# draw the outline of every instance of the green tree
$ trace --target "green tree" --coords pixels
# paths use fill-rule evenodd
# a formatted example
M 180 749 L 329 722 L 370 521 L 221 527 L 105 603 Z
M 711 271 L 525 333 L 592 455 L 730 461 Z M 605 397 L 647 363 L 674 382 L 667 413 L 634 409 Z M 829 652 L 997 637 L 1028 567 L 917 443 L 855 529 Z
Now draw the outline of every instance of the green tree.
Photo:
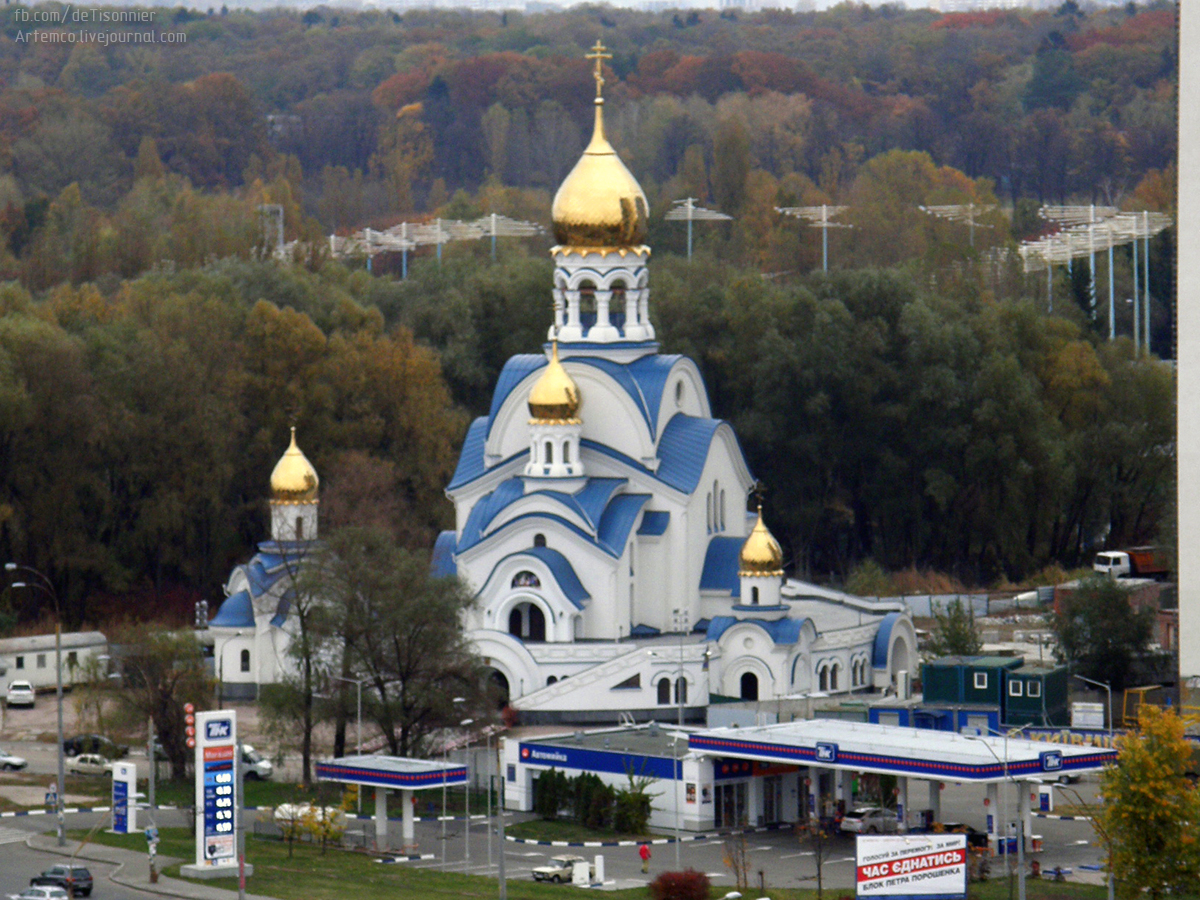
M 926 654 L 931 658 L 949 656 L 969 656 L 976 655 L 982 650 L 982 642 L 975 619 L 973 607 L 956 598 L 943 608 L 934 608 L 934 623 Z
M 1106 838 L 1109 870 L 1117 875 L 1117 895 L 1122 898 L 1148 897 L 1154 900 L 1172 894 L 1192 894 L 1200 877 L 1200 843 L 1194 826 L 1200 819 L 1200 793 L 1185 775 L 1192 756 L 1192 745 L 1184 736 L 1184 722 L 1172 711 L 1143 705 L 1137 730 L 1122 738 L 1117 764 L 1105 767 L 1101 775 L 1101 791 L 1107 803 L 1096 813 L 1097 826 Z
M 1056 653 L 1061 660 L 1071 663 L 1079 673 L 1093 680 L 1109 684 L 1114 691 L 1121 691 L 1128 685 L 1135 661 L 1145 650 L 1151 638 L 1153 609 L 1138 610 L 1133 607 L 1128 589 L 1112 578 L 1098 574 L 1083 579 L 1077 588 L 1063 597 L 1053 618 L 1053 626 L 1058 642 Z

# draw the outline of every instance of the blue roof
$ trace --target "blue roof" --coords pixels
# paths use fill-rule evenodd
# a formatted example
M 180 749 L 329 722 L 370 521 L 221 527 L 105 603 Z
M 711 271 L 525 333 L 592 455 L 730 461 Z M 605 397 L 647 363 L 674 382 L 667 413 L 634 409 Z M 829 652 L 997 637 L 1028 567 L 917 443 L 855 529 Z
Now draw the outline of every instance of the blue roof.
M 696 488 L 708 457 L 709 448 L 716 430 L 723 424 L 722 420 L 707 418 L 696 418 L 678 412 L 668 423 L 663 432 L 657 448 L 660 464 L 656 474 L 660 480 L 686 494 L 691 494 Z
M 431 575 L 436 578 L 453 577 L 457 575 L 457 569 L 454 559 L 456 544 L 456 533 L 452 530 L 440 532 L 435 542 L 431 562 Z
M 637 624 L 632 627 L 630 631 L 631 637 L 651 637 L 661 634 L 660 629 L 644 624 Z
M 714 536 L 709 540 L 699 586 L 701 590 L 711 590 L 728 591 L 732 597 L 740 597 L 740 579 L 738 575 L 740 549 L 746 540 L 740 537 Z
M 278 601 L 275 613 L 270 621 L 270 625 L 279 628 L 283 626 L 290 611 L 291 602 L 290 599 L 293 595 L 293 591 L 290 588 Z
M 255 624 L 253 605 L 250 594 L 243 589 L 231 595 L 225 599 L 214 617 L 208 621 L 211 627 L 230 627 L 235 628 L 248 627 L 253 628 Z
M 494 420 L 508 396 L 520 382 L 534 372 L 548 364 L 545 354 L 521 354 L 515 355 L 507 360 L 498 377 L 491 404 L 488 420 Z
M 753 624 L 765 630 L 775 644 L 795 644 L 799 639 L 803 626 L 809 619 L 782 618 L 777 620 L 741 619 L 731 616 L 714 616 L 708 626 L 706 636 L 707 640 L 718 641 L 725 631 L 739 623 Z
M 464 525 L 461 540 L 459 544 L 459 551 L 464 550 L 482 540 L 484 530 L 493 519 L 509 505 L 524 496 L 524 482 L 519 478 L 509 478 L 498 485 L 495 490 L 481 498 L 472 508 Z
M 613 555 L 619 556 L 624 550 L 629 534 L 643 507 L 651 499 L 649 494 L 622 494 L 615 497 L 606 507 L 602 516 L 597 536 L 601 545 L 607 547 Z
M 876 633 L 873 646 L 872 663 L 873 668 L 886 668 L 887 664 L 891 633 L 896 622 L 901 616 L 901 612 L 891 612 L 884 616 Z
M 638 530 L 638 535 L 659 536 L 666 532 L 670 519 L 670 511 L 663 511 L 647 510 L 642 517 L 642 523 Z
M 672 368 L 681 357 L 677 355 L 648 354 L 630 363 L 621 364 L 605 358 L 578 356 L 570 356 L 570 362 L 589 365 L 602 371 L 615 381 L 626 391 L 637 406 L 652 437 L 654 437 L 664 388 Z
M 598 526 L 599 522 L 613 494 L 628 483 L 626 478 L 589 478 L 583 488 L 572 494 L 547 489 L 531 492 L 553 498 L 574 511 L 595 530 Z
M 518 556 L 530 556 L 544 563 L 548 568 L 566 597 L 578 608 L 583 608 L 583 601 L 590 599 L 590 594 L 586 591 L 568 559 L 559 551 L 546 547 L 532 547 L 523 549 L 504 558 L 507 559 Z
M 479 417 L 472 422 L 465 438 L 456 469 L 447 489 L 451 490 L 484 474 L 486 470 L 484 463 L 484 449 L 490 421 L 487 417 Z

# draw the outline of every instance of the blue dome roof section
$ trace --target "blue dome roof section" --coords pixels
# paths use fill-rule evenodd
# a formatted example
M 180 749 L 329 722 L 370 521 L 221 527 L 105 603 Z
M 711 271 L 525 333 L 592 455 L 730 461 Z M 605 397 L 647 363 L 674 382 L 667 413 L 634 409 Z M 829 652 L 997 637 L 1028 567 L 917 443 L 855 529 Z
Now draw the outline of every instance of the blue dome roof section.
M 586 522 L 590 525 L 593 531 L 597 530 L 600 519 L 613 494 L 629 483 L 625 478 L 588 478 L 585 486 L 573 494 L 567 494 L 561 491 L 545 490 L 532 491 L 531 495 L 545 496 L 556 500 L 574 511 Z
M 733 626 L 742 623 L 755 625 L 763 629 L 776 645 L 791 645 L 798 642 L 804 624 L 810 620 L 808 618 L 802 619 L 782 618 L 777 620 L 740 619 L 730 616 L 715 616 L 709 623 L 706 634 L 706 640 L 719 641 L 722 635 Z
M 224 600 L 216 614 L 209 622 L 210 627 L 247 628 L 253 628 L 255 624 L 253 605 L 250 594 L 243 589 L 231 595 Z
M 740 579 L 738 575 L 740 550 L 746 539 L 739 537 L 717 536 L 710 539 L 706 553 L 699 586 L 701 590 L 727 591 L 733 597 L 740 597 Z
M 545 354 L 518 354 L 508 359 L 501 371 L 497 380 L 487 421 L 493 421 L 511 392 L 529 375 L 548 364 Z M 484 433 L 485 438 L 491 426 Z
M 901 612 L 891 612 L 884 616 L 876 633 L 873 646 L 872 663 L 873 668 L 887 668 L 891 633 L 896 622 L 901 616 Z
M 646 503 L 651 499 L 649 494 L 622 494 L 614 498 L 606 507 L 601 520 L 598 535 L 599 543 L 614 556 L 620 556 L 624 549 L 633 526 Z
M 519 478 L 514 477 L 501 482 L 496 489 L 479 500 L 471 510 L 464 525 L 460 549 L 465 549 L 482 539 L 484 530 L 493 519 L 509 505 L 524 496 L 524 482 Z
M 664 429 L 658 444 L 658 456 L 660 460 L 657 477 L 670 486 L 686 494 L 691 494 L 697 486 L 707 459 L 710 445 L 718 428 L 725 424 L 722 420 L 707 418 L 698 418 L 679 413 L 672 418 Z
M 667 529 L 670 519 L 670 511 L 663 511 L 647 510 L 643 516 L 641 525 L 638 530 L 638 535 L 655 536 L 661 536 Z
M 431 575 L 435 578 L 455 577 L 458 573 L 454 558 L 456 546 L 456 533 L 452 530 L 440 532 L 435 542 L 431 560 Z
M 464 441 L 457 466 L 447 490 L 452 490 L 485 474 L 484 449 L 490 421 L 488 417 L 478 417 L 471 423 Z
M 583 586 L 569 560 L 559 551 L 546 547 L 525 548 L 504 558 L 507 559 L 519 556 L 528 556 L 539 560 L 547 566 L 563 593 L 577 608 L 582 609 L 584 601 L 588 600 L 591 596 Z

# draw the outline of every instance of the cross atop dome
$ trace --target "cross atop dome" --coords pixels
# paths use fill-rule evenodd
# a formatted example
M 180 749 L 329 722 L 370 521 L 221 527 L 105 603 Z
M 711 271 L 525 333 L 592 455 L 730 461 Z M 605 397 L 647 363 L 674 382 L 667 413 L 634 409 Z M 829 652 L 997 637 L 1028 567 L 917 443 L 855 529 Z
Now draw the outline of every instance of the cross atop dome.
M 590 53 L 586 54 L 586 58 L 595 60 L 595 68 L 594 77 L 596 82 L 597 100 L 602 102 L 602 87 L 604 83 L 604 79 L 602 73 L 603 61 L 606 59 L 612 59 L 612 54 L 605 52 L 606 49 L 600 40 L 598 40 Z

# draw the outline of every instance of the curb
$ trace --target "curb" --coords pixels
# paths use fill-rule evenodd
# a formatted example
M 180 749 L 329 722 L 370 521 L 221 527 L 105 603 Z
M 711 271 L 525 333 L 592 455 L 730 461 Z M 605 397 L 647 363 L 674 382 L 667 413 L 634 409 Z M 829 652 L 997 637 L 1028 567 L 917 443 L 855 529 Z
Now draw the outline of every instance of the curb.
M 652 845 L 669 845 L 677 842 L 675 837 L 663 837 L 642 841 L 632 840 L 610 841 L 552 841 L 520 838 L 506 835 L 505 841 L 527 845 L 561 847 L 637 847 L 644 843 Z M 792 827 L 787 824 L 777 824 L 726 832 L 715 832 L 692 835 L 682 835 L 677 839 L 681 843 L 715 840 L 721 840 L 733 835 L 744 835 L 782 830 Z

